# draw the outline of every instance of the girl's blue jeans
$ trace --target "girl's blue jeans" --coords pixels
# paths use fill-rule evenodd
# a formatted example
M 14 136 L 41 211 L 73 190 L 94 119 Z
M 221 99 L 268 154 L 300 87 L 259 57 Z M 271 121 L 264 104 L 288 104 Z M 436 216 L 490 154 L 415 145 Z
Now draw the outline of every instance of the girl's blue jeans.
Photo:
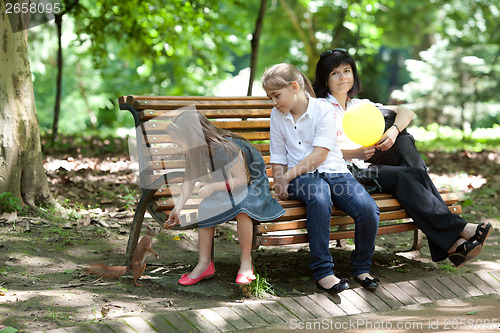
M 334 264 L 329 249 L 330 221 L 332 209 L 332 205 L 345 212 L 355 220 L 355 247 L 351 255 L 351 267 L 353 276 L 368 273 L 371 265 L 371 259 L 375 246 L 375 241 L 379 220 L 379 209 L 372 197 L 368 194 L 362 185 L 349 173 L 321 173 L 317 172 L 303 174 L 290 182 L 288 192 L 290 199 L 299 200 L 307 206 L 307 228 L 311 258 L 310 264 L 315 279 L 319 280 L 333 273 Z

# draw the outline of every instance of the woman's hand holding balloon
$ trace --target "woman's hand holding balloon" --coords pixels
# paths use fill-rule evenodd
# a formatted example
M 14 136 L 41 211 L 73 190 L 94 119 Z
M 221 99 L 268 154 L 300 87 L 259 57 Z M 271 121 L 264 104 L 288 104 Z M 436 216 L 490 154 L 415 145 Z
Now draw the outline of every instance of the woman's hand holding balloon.
M 375 145 L 375 148 L 379 150 L 384 151 L 389 150 L 394 144 L 399 133 L 398 129 L 396 127 L 392 126 L 383 134 L 383 135 L 380 139 Z
M 362 160 L 367 160 L 371 158 L 374 154 L 376 150 L 374 146 L 370 146 L 366 147 L 361 147 L 357 149 L 353 150 L 355 151 L 355 158 Z

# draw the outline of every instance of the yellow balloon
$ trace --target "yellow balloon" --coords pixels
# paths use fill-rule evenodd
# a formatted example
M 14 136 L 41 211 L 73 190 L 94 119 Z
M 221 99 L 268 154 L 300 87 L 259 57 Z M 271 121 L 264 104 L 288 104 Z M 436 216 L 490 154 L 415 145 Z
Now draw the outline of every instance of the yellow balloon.
M 377 142 L 383 136 L 385 125 L 384 118 L 380 110 L 371 103 L 358 103 L 349 107 L 343 117 L 343 128 L 344 132 L 349 139 L 358 144 L 365 146 L 370 146 Z

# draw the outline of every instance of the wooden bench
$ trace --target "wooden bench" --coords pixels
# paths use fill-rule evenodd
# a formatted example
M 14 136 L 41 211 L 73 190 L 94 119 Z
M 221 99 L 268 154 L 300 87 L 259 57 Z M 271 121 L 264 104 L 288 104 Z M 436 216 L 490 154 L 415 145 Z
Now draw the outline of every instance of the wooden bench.
M 273 103 L 266 97 L 224 97 L 124 96 L 119 98 L 120 109 L 130 111 L 133 115 L 137 131 L 138 159 L 141 172 L 139 178 L 142 194 L 136 209 L 127 247 L 127 258 L 130 258 L 137 243 L 146 210 L 161 226 L 174 206 L 174 197 L 179 191 L 183 178 L 184 156 L 176 155 L 170 138 L 164 133 L 168 123 L 164 117 L 182 107 L 194 106 L 217 126 L 237 133 L 249 140 L 262 154 L 268 167 L 267 172 L 270 178 L 271 192 L 273 185 L 272 174 L 269 161 L 270 116 Z M 308 242 L 306 227 L 306 208 L 298 201 L 279 201 L 287 212 L 275 221 L 263 222 L 254 221 L 253 249 L 257 249 L 261 246 L 276 246 Z M 401 220 L 409 218 L 398 201 L 388 194 L 379 193 L 372 195 L 380 209 L 380 226 L 377 235 L 414 231 L 414 240 L 413 249 L 421 249 L 422 235 L 415 223 Z M 342 211 L 334 207 L 332 211 L 330 240 L 340 240 L 354 237 L 353 220 Z M 196 223 L 198 203 L 202 200 L 194 194 L 181 212 L 181 223 Z M 456 205 L 458 199 L 456 194 L 444 190 L 440 193 L 451 211 L 457 214 L 461 213 L 461 206 Z

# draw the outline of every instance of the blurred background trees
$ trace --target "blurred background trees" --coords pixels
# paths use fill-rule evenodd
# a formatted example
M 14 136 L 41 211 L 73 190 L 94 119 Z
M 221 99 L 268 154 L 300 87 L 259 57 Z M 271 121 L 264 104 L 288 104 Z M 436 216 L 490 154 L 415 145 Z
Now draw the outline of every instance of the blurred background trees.
M 62 24 L 63 71 L 59 125 L 60 132 L 75 133 L 95 128 L 101 131 L 132 126 L 127 114 L 118 110 L 116 97 L 126 94 L 199 95 L 247 95 L 252 40 L 261 3 L 266 3 L 264 19 L 260 35 L 256 66 L 257 79 L 266 67 L 278 62 L 290 62 L 305 72 L 313 81 L 315 64 L 322 50 L 335 47 L 347 48 L 357 60 L 363 83 L 363 92 L 360 96 L 384 103 L 406 102 L 418 115 L 414 125 L 444 124 L 469 131 L 479 127 L 491 127 L 500 121 L 499 73 L 500 69 L 500 4 L 494 0 L 435 0 L 431 1 L 395 0 L 251 0 L 223 1 L 207 0 L 185 1 L 176 0 L 162 1 L 81 0 L 64 16 Z M 57 30 L 53 22 L 29 30 L 30 58 L 34 80 L 35 98 L 41 129 L 49 132 L 53 126 L 54 105 L 56 98 Z M 230 84 L 232 91 L 223 83 L 231 79 L 242 84 Z M 239 75 L 247 75 L 245 80 L 234 80 Z M 262 90 L 254 89 L 253 95 L 262 95 Z

